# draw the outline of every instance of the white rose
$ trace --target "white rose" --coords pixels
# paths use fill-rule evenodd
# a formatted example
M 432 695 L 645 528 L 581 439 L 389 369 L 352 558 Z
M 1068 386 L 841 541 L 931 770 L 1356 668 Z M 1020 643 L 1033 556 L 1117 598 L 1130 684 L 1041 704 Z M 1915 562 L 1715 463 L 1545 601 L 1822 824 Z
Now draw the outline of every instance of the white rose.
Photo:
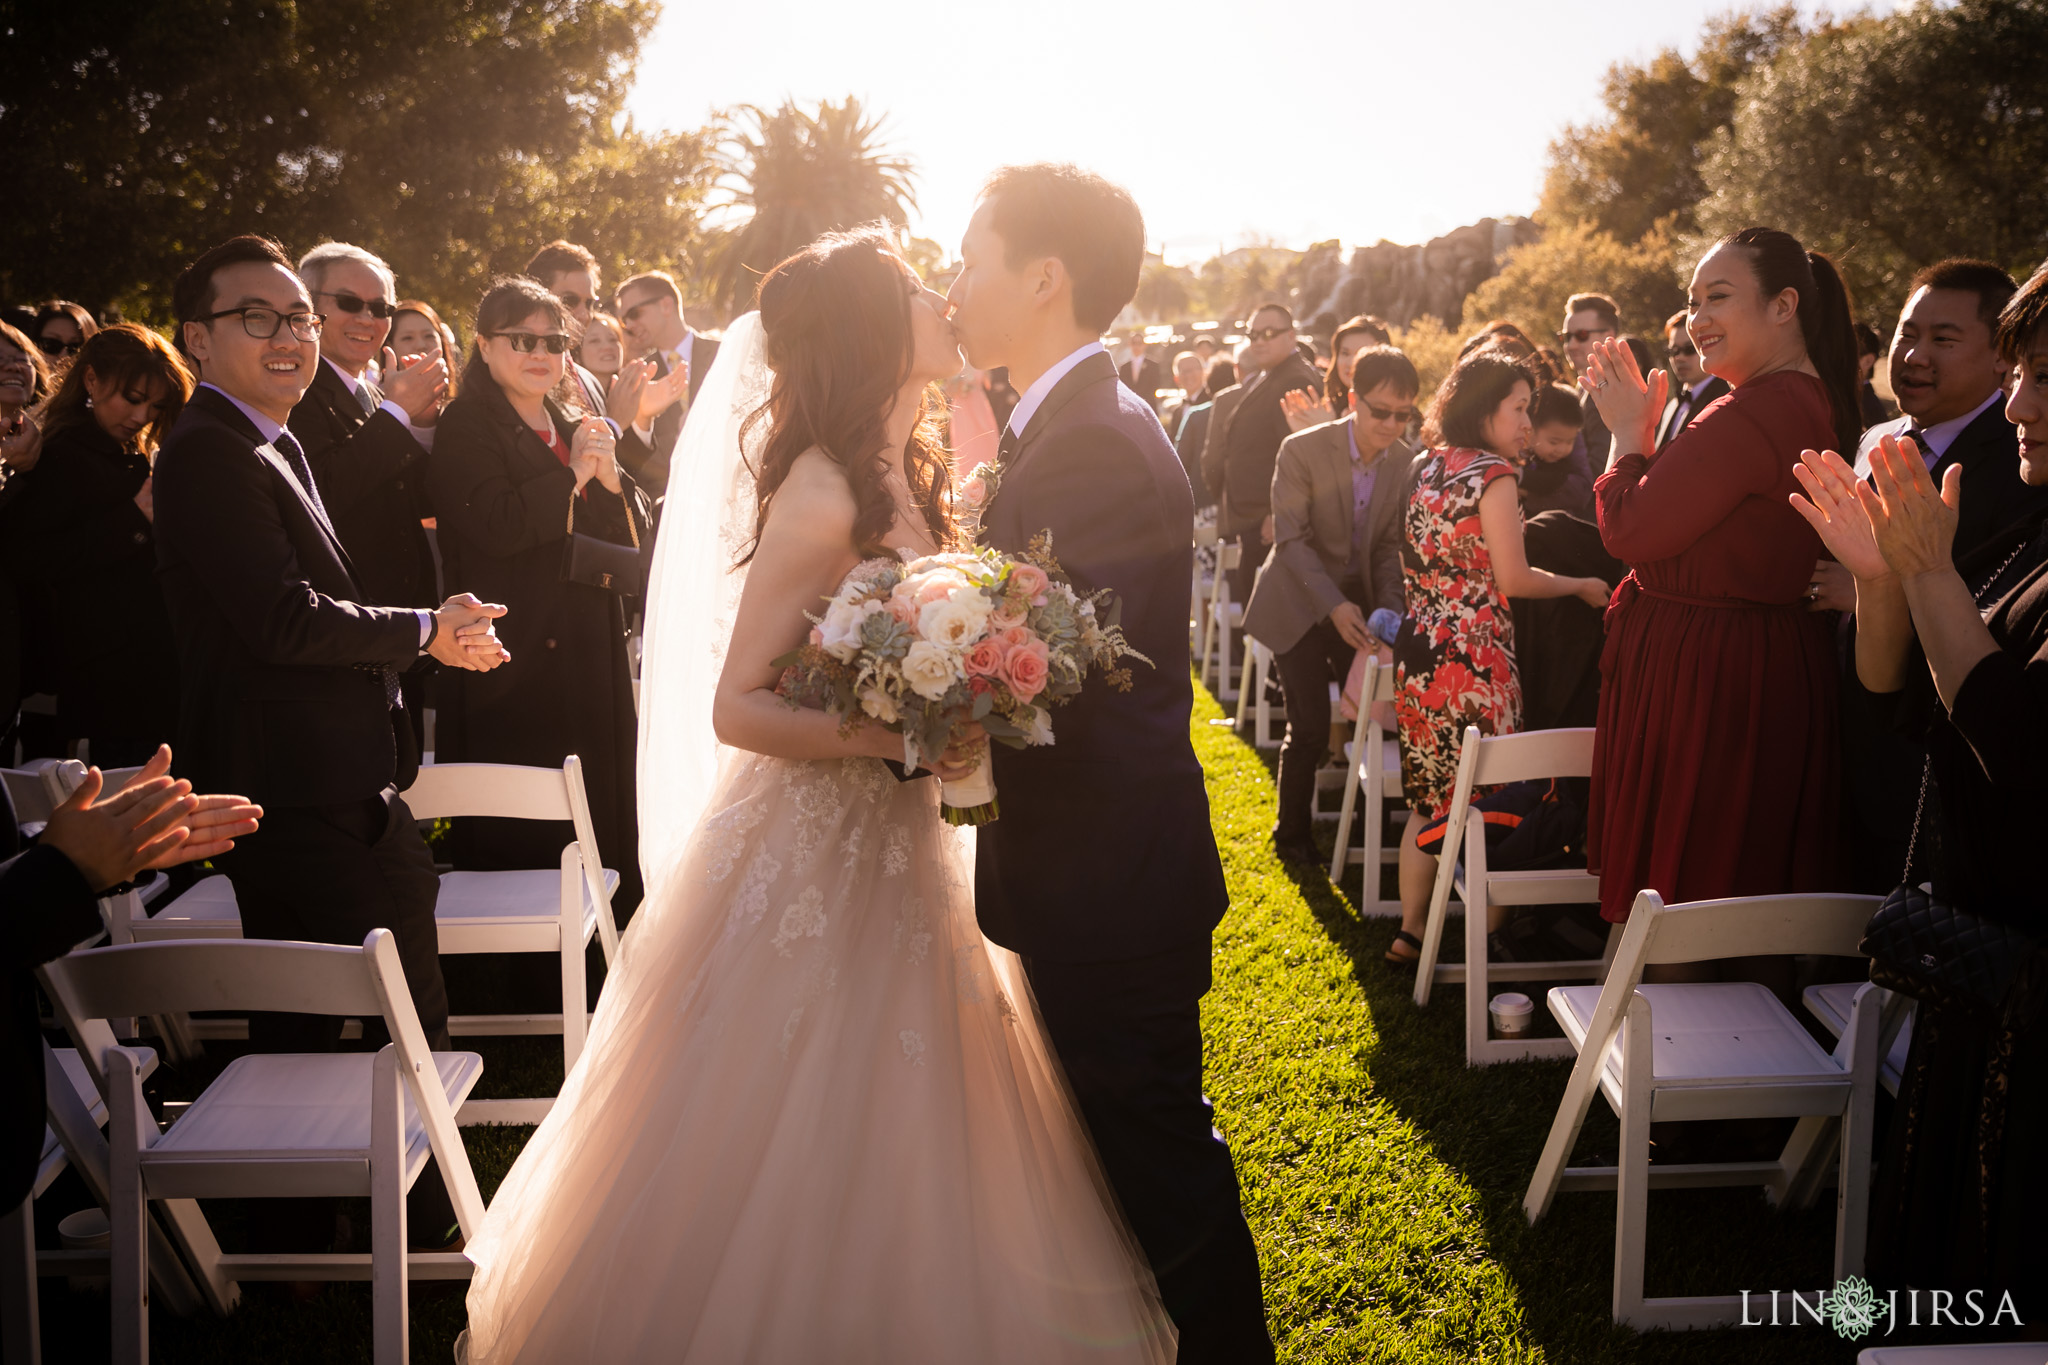
M 871 686 L 861 690 L 859 697 L 862 710 L 869 716 L 885 724 L 895 724 L 900 718 L 895 699 L 879 686 Z
M 910 688 L 919 696 L 929 700 L 938 700 L 962 675 L 956 657 L 949 651 L 927 640 L 920 640 L 911 644 L 901 664 L 902 673 Z
M 945 598 L 926 604 L 920 612 L 919 629 L 925 639 L 950 650 L 963 651 L 980 639 L 986 627 L 992 604 L 979 589 L 964 588 L 955 591 Z
M 859 653 L 861 646 L 861 628 L 865 621 L 876 612 L 883 609 L 883 604 L 876 600 L 856 604 L 835 601 L 827 610 L 820 624 L 821 646 L 842 662 L 849 662 Z

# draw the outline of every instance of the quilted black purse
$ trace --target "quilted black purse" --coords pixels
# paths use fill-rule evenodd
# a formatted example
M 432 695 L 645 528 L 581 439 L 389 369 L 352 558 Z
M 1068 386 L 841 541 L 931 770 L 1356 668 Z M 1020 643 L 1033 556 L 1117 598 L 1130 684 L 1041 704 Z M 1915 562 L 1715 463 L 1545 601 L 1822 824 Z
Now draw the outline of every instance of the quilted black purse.
M 632 545 L 622 546 L 599 537 L 577 533 L 574 528 L 577 497 L 572 495 L 568 510 L 567 532 L 560 572 L 560 580 L 596 587 L 626 596 L 639 596 L 645 592 L 646 568 L 630 500 L 622 494 Z
M 1924 770 L 1904 883 L 1887 896 L 1870 920 L 1858 948 L 1870 957 L 1870 979 L 1877 985 L 1903 993 L 1937 1009 L 1957 1009 L 1986 1022 L 1998 1023 L 2021 968 L 2042 946 L 2034 937 L 2008 924 L 1942 902 L 1910 881 L 1928 789 L 1929 767 Z

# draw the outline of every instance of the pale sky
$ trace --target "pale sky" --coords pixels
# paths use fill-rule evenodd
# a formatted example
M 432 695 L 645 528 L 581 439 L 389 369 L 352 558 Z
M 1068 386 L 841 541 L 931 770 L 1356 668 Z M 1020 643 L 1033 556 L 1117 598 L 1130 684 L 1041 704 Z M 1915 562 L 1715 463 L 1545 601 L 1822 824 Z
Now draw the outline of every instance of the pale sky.
M 887 142 L 916 161 L 919 214 L 912 227 L 955 251 L 982 177 L 1005 161 L 1072 160 L 1126 185 L 1145 212 L 1151 248 L 1185 264 L 1254 240 L 1416 243 L 1482 217 L 1530 213 L 1538 195 L 1546 144 L 1562 125 L 1598 115 L 1602 74 L 1614 60 L 1644 60 L 1664 45 L 1690 52 L 1706 17 L 1728 10 L 1725 0 L 1579 0 L 1558 7 L 1506 0 L 1415 0 L 1325 5 L 1043 0 L 1001 6 L 830 0 L 670 1 L 642 56 L 628 108 L 640 128 L 698 128 L 717 107 L 856 96 L 888 117 Z

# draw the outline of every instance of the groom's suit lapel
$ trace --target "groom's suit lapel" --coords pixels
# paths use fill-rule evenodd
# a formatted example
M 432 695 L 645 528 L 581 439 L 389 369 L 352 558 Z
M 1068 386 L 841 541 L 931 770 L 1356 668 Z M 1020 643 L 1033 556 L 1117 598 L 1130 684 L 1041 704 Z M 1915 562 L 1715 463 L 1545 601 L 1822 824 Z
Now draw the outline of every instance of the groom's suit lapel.
M 1087 357 L 1059 380 L 1033 414 L 1025 430 L 1018 435 L 1017 448 L 1003 463 L 996 493 L 990 498 L 990 509 L 1002 500 L 1002 493 L 1028 461 L 1032 451 L 1052 425 L 1056 416 L 1080 394 L 1098 383 L 1117 382 L 1116 366 L 1105 350 Z

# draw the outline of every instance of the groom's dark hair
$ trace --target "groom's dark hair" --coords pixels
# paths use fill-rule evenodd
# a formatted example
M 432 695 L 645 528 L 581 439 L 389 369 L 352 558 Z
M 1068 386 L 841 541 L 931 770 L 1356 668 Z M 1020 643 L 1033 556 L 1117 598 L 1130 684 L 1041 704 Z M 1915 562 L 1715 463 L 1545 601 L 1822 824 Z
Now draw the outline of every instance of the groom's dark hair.
M 1006 263 L 1013 268 L 1025 260 L 1050 256 L 1062 261 L 1072 281 L 1072 306 L 1077 324 L 1099 332 L 1107 330 L 1136 293 L 1145 252 L 1143 216 L 1129 192 L 1107 180 L 1068 163 L 1038 163 L 1000 168 L 985 182 L 981 198 L 990 205 L 992 224 L 1003 241 Z

